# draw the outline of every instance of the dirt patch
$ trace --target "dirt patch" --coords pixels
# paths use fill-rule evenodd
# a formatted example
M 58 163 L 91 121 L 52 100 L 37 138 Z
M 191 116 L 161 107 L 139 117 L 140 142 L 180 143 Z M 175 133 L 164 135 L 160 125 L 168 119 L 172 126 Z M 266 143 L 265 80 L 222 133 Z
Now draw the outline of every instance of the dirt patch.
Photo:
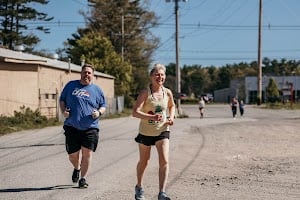
M 175 152 L 172 151 L 172 158 L 177 162 L 182 164 L 183 169 L 179 170 L 181 174 L 174 178 L 171 172 L 171 180 L 169 190 L 175 191 L 173 195 L 174 199 L 279 199 L 300 199 L 300 150 L 299 146 L 300 142 L 300 120 L 294 115 L 295 113 L 289 111 L 272 116 L 273 111 L 264 111 L 264 115 L 269 117 L 257 115 L 259 117 L 253 118 L 251 114 L 248 120 L 240 118 L 238 122 L 226 122 L 217 125 L 200 121 L 198 126 L 195 125 L 191 127 L 188 134 L 183 137 L 185 144 L 175 148 Z M 261 112 L 262 111 L 249 109 L 252 114 Z M 213 116 L 205 120 L 214 120 Z M 180 165 L 175 167 L 178 171 Z M 190 163 L 185 165 L 182 163 Z

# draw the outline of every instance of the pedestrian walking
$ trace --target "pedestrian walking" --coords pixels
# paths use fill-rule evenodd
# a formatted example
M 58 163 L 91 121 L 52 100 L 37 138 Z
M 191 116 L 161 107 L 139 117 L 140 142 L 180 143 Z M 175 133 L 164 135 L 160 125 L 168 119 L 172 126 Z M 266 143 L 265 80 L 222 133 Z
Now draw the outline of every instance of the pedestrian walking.
M 144 196 L 143 181 L 144 173 L 150 159 L 151 146 L 155 146 L 157 150 L 159 162 L 159 187 L 158 200 L 170 200 L 166 192 L 166 187 L 169 170 L 169 149 L 170 125 L 173 125 L 175 113 L 175 105 L 172 92 L 167 88 L 163 86 L 166 76 L 166 69 L 164 65 L 156 63 L 150 73 L 151 84 L 145 89 L 141 91 L 133 108 L 133 116 L 139 118 L 140 118 L 139 132 L 135 140 L 138 144 L 139 150 L 139 160 L 136 167 L 137 177 L 137 183 L 135 187 L 135 200 L 143 200 Z
M 234 120 L 236 118 L 238 106 L 238 102 L 236 97 L 232 97 L 231 103 L 231 107 L 232 113 Z
M 244 114 L 245 106 L 243 101 L 242 99 L 239 103 L 239 109 L 241 118 Z
M 63 128 L 64 129 L 66 148 L 70 161 L 74 168 L 72 176 L 72 181 L 79 184 L 79 188 L 87 188 L 88 184 L 86 180 L 92 161 L 92 153 L 95 152 L 98 144 L 99 136 L 99 117 L 104 114 L 106 105 L 104 94 L 100 88 L 92 82 L 94 75 L 94 66 L 86 64 L 82 67 L 80 80 L 74 80 L 67 83 L 63 89 L 60 98 L 60 107 L 65 119 Z
M 200 97 L 199 104 L 200 118 L 203 118 L 204 116 L 205 101 L 204 101 L 203 97 Z

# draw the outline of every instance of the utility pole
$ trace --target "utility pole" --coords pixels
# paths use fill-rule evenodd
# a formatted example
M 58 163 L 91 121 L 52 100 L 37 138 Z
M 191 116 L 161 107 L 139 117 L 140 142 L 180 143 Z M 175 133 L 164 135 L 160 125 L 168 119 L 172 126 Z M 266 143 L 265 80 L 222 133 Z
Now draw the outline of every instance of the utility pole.
M 257 93 L 257 105 L 261 105 L 262 101 L 262 66 L 261 45 L 261 41 L 262 33 L 261 35 L 262 23 L 262 0 L 259 0 L 259 19 L 258 36 L 258 69 L 257 86 L 258 84 Z
M 122 64 L 124 61 L 124 14 L 122 9 L 121 25 L 121 52 Z
M 182 115 L 181 102 L 180 96 L 181 92 L 181 75 L 180 71 L 179 54 L 179 1 L 181 0 L 173 0 L 175 3 L 175 34 L 176 52 L 176 92 L 177 94 L 175 96 L 177 100 L 177 109 L 179 116 Z M 170 2 L 172 0 L 166 0 L 166 2 Z M 182 0 L 183 2 L 187 2 L 187 0 Z

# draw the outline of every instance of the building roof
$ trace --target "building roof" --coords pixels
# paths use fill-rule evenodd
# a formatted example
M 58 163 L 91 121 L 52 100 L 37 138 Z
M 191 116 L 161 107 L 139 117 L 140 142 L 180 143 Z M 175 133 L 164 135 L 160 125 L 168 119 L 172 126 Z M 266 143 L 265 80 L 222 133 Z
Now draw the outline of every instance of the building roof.
M 4 61 L 5 62 L 18 63 L 31 64 L 35 64 L 42 65 L 47 67 L 60 69 L 65 70 L 70 70 L 76 72 L 81 72 L 81 66 L 75 64 L 57 60 L 58 59 L 52 59 L 44 57 L 34 55 L 18 51 L 9 50 L 9 49 L 0 48 L 0 59 Z M 113 79 L 116 77 L 97 71 L 95 71 L 94 75 L 99 77 L 110 78 L 108 79 Z

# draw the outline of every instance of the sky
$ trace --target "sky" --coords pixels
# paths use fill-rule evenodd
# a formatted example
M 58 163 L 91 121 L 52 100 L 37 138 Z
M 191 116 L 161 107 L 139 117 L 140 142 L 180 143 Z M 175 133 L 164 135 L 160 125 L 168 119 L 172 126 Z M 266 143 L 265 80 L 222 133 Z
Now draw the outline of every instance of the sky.
M 253 61 L 257 61 L 258 53 L 258 32 L 259 0 L 189 0 L 186 2 L 179 0 L 179 64 L 182 68 L 183 65 L 221 66 L 243 62 L 249 63 Z M 300 60 L 300 0 L 262 0 L 263 4 L 262 19 L 262 57 L 280 60 L 284 58 L 288 60 Z M 55 18 L 48 27 L 51 28 L 51 34 L 37 34 L 42 41 L 37 47 L 37 49 L 44 49 L 54 53 L 55 49 L 64 47 L 62 43 L 74 33 L 80 27 L 84 27 L 85 23 L 83 17 L 79 14 L 79 10 L 83 10 L 87 11 L 88 7 L 85 0 L 49 0 L 49 4 L 41 8 L 42 11 Z M 154 62 L 159 62 L 165 64 L 176 63 L 175 45 L 175 22 L 174 1 L 167 2 L 166 0 L 147 0 L 151 3 L 147 9 L 156 13 L 159 18 L 159 26 L 152 29 L 152 33 L 159 38 L 161 42 L 153 57 Z

